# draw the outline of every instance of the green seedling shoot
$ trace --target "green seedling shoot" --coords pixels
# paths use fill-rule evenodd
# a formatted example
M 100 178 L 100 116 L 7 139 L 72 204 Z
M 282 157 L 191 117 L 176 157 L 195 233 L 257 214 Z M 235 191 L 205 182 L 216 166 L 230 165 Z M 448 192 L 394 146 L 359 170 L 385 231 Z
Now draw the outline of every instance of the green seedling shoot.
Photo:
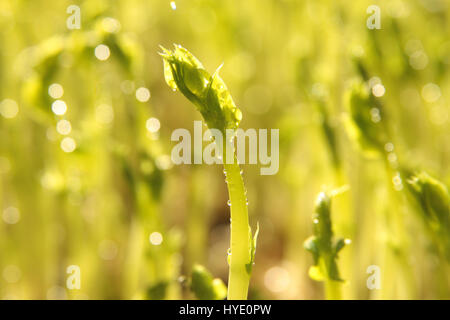
M 227 87 L 219 75 L 219 68 L 212 76 L 207 72 L 199 60 L 183 47 L 176 45 L 173 52 L 162 48 L 163 53 L 165 81 L 174 90 L 179 90 L 188 100 L 192 102 L 201 114 L 209 129 L 220 130 L 225 137 L 227 130 L 236 130 L 242 118 L 242 113 L 236 106 Z M 228 299 L 233 300 L 247 298 L 251 270 L 254 260 L 257 231 L 254 238 L 249 225 L 246 191 L 234 148 L 226 147 L 223 155 L 224 168 L 230 201 L 231 213 L 231 233 L 229 259 Z M 223 141 L 224 145 L 229 146 L 229 141 Z M 229 161 L 230 157 L 234 161 Z
M 341 299 L 341 286 L 343 282 L 339 273 L 337 262 L 339 252 L 343 249 L 346 244 L 350 243 L 350 240 L 340 238 L 334 242 L 331 217 L 331 203 L 332 197 L 337 193 L 333 192 L 321 192 L 316 200 L 315 211 L 312 218 L 313 224 L 313 235 L 304 242 L 304 248 L 313 254 L 314 265 L 310 267 L 309 274 L 312 279 L 318 281 L 323 281 L 325 284 L 326 299 L 336 300 Z

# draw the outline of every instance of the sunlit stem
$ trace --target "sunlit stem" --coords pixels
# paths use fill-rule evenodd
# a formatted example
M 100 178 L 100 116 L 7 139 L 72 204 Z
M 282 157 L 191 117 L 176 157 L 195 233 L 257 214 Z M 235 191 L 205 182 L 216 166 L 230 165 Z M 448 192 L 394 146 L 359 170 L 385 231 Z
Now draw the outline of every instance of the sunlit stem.
M 224 160 L 224 165 L 229 196 L 231 203 L 231 231 L 230 246 L 231 250 L 228 285 L 228 300 L 243 300 L 247 298 L 250 276 L 248 269 L 251 258 L 251 246 L 249 234 L 249 225 L 246 192 L 239 165 L 234 154 L 234 164 L 228 164 Z
M 342 299 L 341 288 L 342 284 L 340 282 L 332 280 L 326 280 L 325 285 L 325 291 L 326 299 L 329 300 L 340 300 Z

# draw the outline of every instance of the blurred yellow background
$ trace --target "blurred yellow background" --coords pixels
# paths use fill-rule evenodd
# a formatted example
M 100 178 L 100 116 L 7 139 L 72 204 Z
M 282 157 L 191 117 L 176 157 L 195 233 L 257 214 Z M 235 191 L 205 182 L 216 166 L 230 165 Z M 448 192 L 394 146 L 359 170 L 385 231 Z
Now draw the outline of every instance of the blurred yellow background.
M 307 271 L 314 261 L 302 244 L 312 233 L 312 215 L 317 194 L 323 189 L 348 185 L 349 190 L 333 200 L 332 216 L 335 235 L 353 241 L 341 253 L 338 261 L 346 299 L 413 299 L 450 298 L 449 236 L 436 235 L 423 219 L 424 213 L 408 194 L 406 174 L 424 170 L 447 186 L 450 182 L 449 70 L 450 58 L 450 3 L 443 0 L 336 1 L 326 0 L 183 0 L 51 1 L 1 0 L 0 5 L 0 221 L 0 299 L 194 299 L 186 280 L 195 262 L 204 265 L 213 275 L 226 281 L 228 272 L 229 224 L 228 197 L 221 166 L 171 164 L 171 133 L 178 128 L 191 129 L 200 116 L 188 101 L 165 85 L 159 45 L 170 47 L 177 42 L 192 51 L 212 73 L 223 62 L 221 74 L 243 115 L 240 128 L 280 129 L 280 171 L 274 176 L 259 175 L 259 165 L 242 165 L 248 195 L 251 226 L 261 225 L 250 288 L 249 299 L 323 299 L 323 285 L 310 279 Z M 373 134 L 384 136 L 384 152 L 363 147 L 348 125 L 351 120 L 346 95 L 354 81 L 361 81 L 368 89 L 375 107 L 370 110 L 373 123 L 383 123 L 382 130 Z M 370 290 L 367 286 L 368 266 L 380 266 L 382 289 Z M 68 266 L 80 266 L 81 289 L 67 289 Z M 369 29 L 367 8 L 374 4 L 380 7 L 381 29 Z M 67 21 L 73 13 L 66 10 L 71 5 L 80 6 L 80 29 L 68 29 Z

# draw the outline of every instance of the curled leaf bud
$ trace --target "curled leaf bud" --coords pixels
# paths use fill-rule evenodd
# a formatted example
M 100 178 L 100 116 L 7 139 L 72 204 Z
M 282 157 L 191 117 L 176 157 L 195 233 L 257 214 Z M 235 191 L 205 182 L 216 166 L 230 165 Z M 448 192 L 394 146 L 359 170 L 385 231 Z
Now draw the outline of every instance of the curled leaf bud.
M 212 76 L 206 71 L 200 61 L 187 50 L 176 44 L 173 52 L 162 47 L 163 53 L 160 53 L 164 60 L 164 73 L 167 84 L 174 90 L 178 90 L 195 105 L 202 115 L 205 121 L 210 129 L 214 128 L 223 131 L 227 129 L 236 129 L 242 117 L 242 113 L 236 106 L 225 84 L 218 74 L 220 67 Z

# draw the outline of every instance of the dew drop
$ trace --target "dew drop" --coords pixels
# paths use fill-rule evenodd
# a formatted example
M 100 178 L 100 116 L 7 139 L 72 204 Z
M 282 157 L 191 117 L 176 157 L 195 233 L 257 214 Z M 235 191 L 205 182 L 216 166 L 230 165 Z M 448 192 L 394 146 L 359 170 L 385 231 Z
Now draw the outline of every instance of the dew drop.
M 231 200 L 228 200 L 227 203 L 228 206 L 231 207 Z

